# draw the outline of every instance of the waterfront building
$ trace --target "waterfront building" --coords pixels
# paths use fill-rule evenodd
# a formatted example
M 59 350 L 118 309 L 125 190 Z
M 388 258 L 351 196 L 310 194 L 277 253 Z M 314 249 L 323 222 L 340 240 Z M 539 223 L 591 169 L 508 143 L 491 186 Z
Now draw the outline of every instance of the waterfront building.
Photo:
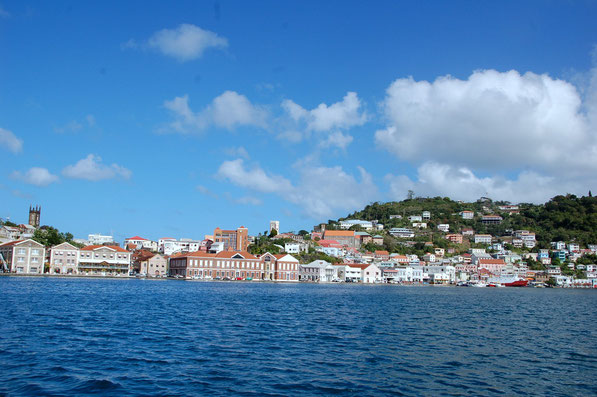
M 229 250 L 216 253 L 198 252 L 175 254 L 169 259 L 169 270 L 171 276 L 181 276 L 186 278 L 211 279 L 218 279 L 222 278 L 279 281 L 298 281 L 299 269 L 298 260 L 291 255 L 285 254 L 274 255 L 269 253 L 258 256 L 253 255 L 245 251 L 235 251 Z
M 350 266 L 355 268 L 359 268 L 361 271 L 361 283 L 379 283 L 383 281 L 382 276 L 381 269 L 377 265 L 373 264 L 351 264 Z
M 361 268 L 351 266 L 351 264 L 341 264 L 337 265 L 333 265 L 337 268 L 337 273 L 338 277 L 341 281 L 350 282 L 359 282 L 361 279 Z
M 157 253 L 153 253 L 145 251 L 144 254 L 136 258 L 134 265 L 134 267 L 138 269 L 139 274 L 144 275 L 148 277 L 159 277 L 163 276 L 168 275 L 168 261 L 166 256 Z
M 308 264 L 300 264 L 300 281 L 327 282 L 331 282 L 339 278 L 338 275 L 338 268 L 330 263 L 326 261 L 320 260 L 316 260 Z
M 423 266 L 423 276 L 432 284 L 450 284 L 455 283 L 456 277 L 456 267 L 449 265 L 429 265 L 427 266 Z
M 80 274 L 89 275 L 128 275 L 131 269 L 131 252 L 128 251 L 118 246 L 102 245 L 90 245 L 79 250 L 79 260 L 78 269 Z
M 494 275 L 498 275 L 502 274 L 503 270 L 507 266 L 506 262 L 502 259 L 493 259 L 483 258 L 478 260 L 478 269 L 485 269 L 494 274 Z
M 67 242 L 65 242 L 49 248 L 50 254 L 50 274 L 78 274 L 78 270 L 79 248 Z
M 246 251 L 248 247 L 248 230 L 245 226 L 241 226 L 235 230 L 223 230 L 218 227 L 214 231 L 213 236 L 213 240 L 215 243 L 222 242 L 224 243 L 224 251 L 230 249 L 234 251 Z
M 43 274 L 44 270 L 45 246 L 31 239 L 25 239 L 8 242 L 0 245 L 0 265 L 4 270 L 12 273 L 27 274 Z

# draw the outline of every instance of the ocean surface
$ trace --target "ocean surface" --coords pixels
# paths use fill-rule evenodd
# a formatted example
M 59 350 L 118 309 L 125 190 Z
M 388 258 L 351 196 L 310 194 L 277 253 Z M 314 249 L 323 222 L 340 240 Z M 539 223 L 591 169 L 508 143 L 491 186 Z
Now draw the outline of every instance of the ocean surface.
M 597 290 L 425 287 L 208 282 L 165 280 L 69 279 L 61 278 L 0 277 L 0 395 L 256 395 L 413 395 L 597 395 Z

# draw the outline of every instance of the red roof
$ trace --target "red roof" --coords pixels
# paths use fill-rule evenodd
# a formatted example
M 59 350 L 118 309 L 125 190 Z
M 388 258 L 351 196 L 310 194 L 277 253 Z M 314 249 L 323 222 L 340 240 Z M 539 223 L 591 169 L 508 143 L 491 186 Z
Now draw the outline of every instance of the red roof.
M 126 250 L 121 247 L 117 246 L 107 245 L 89 245 L 91 246 L 87 246 L 80 249 L 83 251 L 92 251 L 96 249 L 101 248 L 103 247 L 112 249 L 116 251 L 121 252 L 129 253 L 130 252 Z
M 479 259 L 479 264 L 493 264 L 506 265 L 506 263 L 504 260 L 500 259 Z
M 134 237 L 132 237 L 125 240 L 140 240 L 147 241 L 147 239 L 137 236 Z
M 11 241 L 0 245 L 1 246 L 11 246 L 24 241 L 26 240 L 14 240 L 16 241 Z

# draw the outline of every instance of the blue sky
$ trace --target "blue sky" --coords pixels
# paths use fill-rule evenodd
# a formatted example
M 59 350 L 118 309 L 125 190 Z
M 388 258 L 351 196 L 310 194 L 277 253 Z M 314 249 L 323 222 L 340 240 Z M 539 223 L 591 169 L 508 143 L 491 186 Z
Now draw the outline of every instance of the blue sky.
M 247 226 L 252 235 L 267 229 L 270 218 L 280 220 L 282 230 L 310 229 L 313 224 L 343 216 L 371 202 L 404 199 L 409 188 L 422 196 L 446 196 L 470 201 L 482 195 L 515 202 L 542 202 L 557 194 L 597 191 L 597 50 L 597 5 L 596 1 L 462 2 L 235 2 L 69 2 L 0 1 L 0 162 L 2 171 L 0 216 L 24 223 L 29 204 L 42 205 L 42 222 L 84 238 L 89 233 L 113 233 L 118 240 L 135 235 L 156 239 L 163 236 L 201 238 L 217 227 Z

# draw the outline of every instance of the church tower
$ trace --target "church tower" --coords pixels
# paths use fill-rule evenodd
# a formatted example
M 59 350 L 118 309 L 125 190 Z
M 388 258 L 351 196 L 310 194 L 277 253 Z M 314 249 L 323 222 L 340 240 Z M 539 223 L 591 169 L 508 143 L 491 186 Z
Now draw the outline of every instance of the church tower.
M 36 227 L 34 228 L 39 228 L 40 224 L 40 219 L 41 207 L 37 206 L 34 207 L 30 206 L 29 213 L 29 225 Z

